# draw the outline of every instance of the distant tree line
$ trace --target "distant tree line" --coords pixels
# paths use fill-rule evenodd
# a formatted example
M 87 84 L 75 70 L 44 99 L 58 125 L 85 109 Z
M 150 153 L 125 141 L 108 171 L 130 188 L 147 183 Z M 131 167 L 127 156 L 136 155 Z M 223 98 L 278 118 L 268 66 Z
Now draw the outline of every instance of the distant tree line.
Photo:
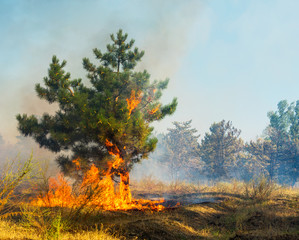
M 173 181 L 179 180 L 190 179 L 197 180 L 204 177 L 210 180 L 228 180 L 233 178 L 241 180 L 249 180 L 254 177 L 263 175 L 274 181 L 284 184 L 294 184 L 298 181 L 299 153 L 299 100 L 290 104 L 285 100 L 278 103 L 276 112 L 272 111 L 268 113 L 269 123 L 261 137 L 255 140 L 248 142 L 244 142 L 240 137 L 241 131 L 233 126 L 231 121 L 227 121 L 223 120 L 210 126 L 209 132 L 205 133 L 200 142 L 197 130 L 191 127 L 191 121 L 181 122 L 174 122 L 174 127 L 169 129 L 167 133 L 158 135 L 160 142 L 155 155 L 161 163 L 167 166 Z

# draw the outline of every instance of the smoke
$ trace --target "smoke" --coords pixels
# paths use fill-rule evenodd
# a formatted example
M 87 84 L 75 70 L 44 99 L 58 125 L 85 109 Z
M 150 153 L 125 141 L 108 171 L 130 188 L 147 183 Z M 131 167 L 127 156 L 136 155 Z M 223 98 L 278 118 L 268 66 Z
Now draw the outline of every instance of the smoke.
M 194 0 L 188 1 L 160 1 L 156 0 L 151 2 L 148 6 L 148 11 L 154 15 L 154 22 L 152 26 L 141 39 L 141 45 L 145 51 L 145 55 L 140 66 L 141 69 L 147 69 L 155 79 L 163 79 L 167 77 L 173 77 L 179 70 L 184 58 L 195 43 L 196 22 L 200 21 L 201 12 L 203 8 L 202 2 Z
M 3 137 L 0 134 L 0 175 L 2 170 L 5 165 L 12 166 L 26 161 L 32 156 L 34 165 L 34 169 L 38 171 L 39 165 L 43 166 L 47 165 L 48 172 L 46 174 L 52 175 L 56 175 L 58 170 L 57 166 L 53 160 L 55 158 L 55 154 L 45 149 L 39 147 L 34 141 L 34 140 L 28 137 L 24 137 L 18 136 L 17 138 L 17 142 L 14 144 L 9 143 L 4 141 Z
M 141 2 L 136 0 L 109 6 L 104 2 L 96 2 L 84 4 L 80 1 L 73 1 L 71 5 L 66 1 L 40 2 L 32 1 L 20 2 L 12 6 L 8 3 L 1 6 L 8 24 L 3 27 L 0 32 L 3 37 L 0 49 L 3 54 L 0 61 L 3 66 L 0 76 L 2 87 L 0 91 L 0 107 L 1 111 L 0 128 L 0 140 L 1 162 L 9 158 L 13 158 L 22 152 L 27 157 L 33 149 L 39 155 L 52 156 L 45 150 L 40 150 L 31 138 L 18 138 L 17 122 L 15 116 L 20 113 L 33 114 L 39 116 L 46 112 L 53 114 L 58 107 L 54 104 L 50 105 L 37 97 L 34 89 L 35 83 L 42 83 L 53 55 L 57 55 L 59 59 L 67 61 L 66 71 L 70 72 L 73 78 L 82 78 L 84 83 L 86 74 L 82 68 L 82 57 L 88 57 L 94 62 L 92 49 L 96 47 L 105 51 L 105 45 L 110 41 L 110 34 L 121 28 L 136 40 L 136 46 L 146 52 L 142 62 L 138 66 L 139 70 L 147 69 L 154 79 L 162 79 L 175 76 L 182 64 L 182 60 L 194 43 L 193 37 L 196 23 L 199 19 L 203 6 L 201 1 L 194 0 L 182 1 L 178 0 L 152 1 Z M 130 8 L 123 10 L 130 4 Z
M 199 182 L 197 181 L 205 182 L 207 181 L 206 177 L 202 174 L 204 167 L 204 163 L 196 156 L 189 156 L 188 163 L 182 164 L 178 168 L 172 154 L 170 153 L 169 148 L 166 143 L 163 139 L 166 136 L 163 134 L 158 134 L 157 136 L 158 142 L 155 151 L 150 154 L 148 159 L 144 159 L 141 163 L 134 165 L 131 174 L 131 179 L 134 181 L 139 181 L 148 178 L 164 182 L 173 183 L 177 181 L 194 182 Z M 182 146 L 181 150 L 184 151 L 183 148 L 186 146 Z M 183 159 L 180 160 L 184 161 Z
M 157 158 L 150 156 L 149 159 L 145 159 L 140 163 L 135 164 L 130 174 L 133 181 L 139 181 L 147 177 L 150 177 L 156 180 L 162 181 L 165 182 L 170 182 L 172 181 L 169 168 L 164 164 L 161 163 Z

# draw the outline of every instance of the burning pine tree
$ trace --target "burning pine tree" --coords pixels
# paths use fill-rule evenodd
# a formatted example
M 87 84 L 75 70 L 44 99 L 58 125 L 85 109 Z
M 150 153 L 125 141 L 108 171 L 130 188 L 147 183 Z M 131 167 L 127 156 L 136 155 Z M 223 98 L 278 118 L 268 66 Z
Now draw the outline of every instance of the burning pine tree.
M 112 43 L 107 45 L 107 52 L 103 53 L 97 49 L 93 50 L 97 61 L 97 65 L 86 58 L 83 59 L 83 67 L 88 72 L 87 77 L 90 82 L 88 86 L 83 84 L 81 79 L 70 80 L 71 74 L 64 71 L 66 61 L 60 62 L 57 57 L 53 56 L 48 73 L 48 77 L 44 78 L 44 88 L 38 83 L 35 89 L 39 97 L 51 103 L 57 103 L 59 108 L 55 115 L 50 115 L 46 113 L 41 117 L 22 115 L 17 116 L 19 131 L 25 136 L 33 137 L 39 145 L 59 154 L 65 151 L 71 152 L 73 155 L 61 155 L 56 159 L 64 174 L 80 180 L 83 185 L 92 168 L 101 169 L 95 176 L 97 182 L 114 180 L 119 178 L 119 193 L 124 202 L 128 203 L 132 202 L 129 186 L 129 173 L 134 163 L 138 162 L 155 149 L 157 139 L 150 136 L 154 128 L 149 126 L 152 121 L 160 120 L 175 111 L 177 104 L 176 98 L 169 104 L 163 106 L 159 101 L 163 91 L 167 86 L 169 80 L 150 82 L 150 76 L 147 71 L 139 72 L 134 71 L 135 67 L 145 53 L 137 48 L 133 48 L 134 40 L 127 42 L 127 34 L 123 34 L 122 29 L 115 35 L 111 35 Z M 110 182 L 108 185 L 113 187 Z

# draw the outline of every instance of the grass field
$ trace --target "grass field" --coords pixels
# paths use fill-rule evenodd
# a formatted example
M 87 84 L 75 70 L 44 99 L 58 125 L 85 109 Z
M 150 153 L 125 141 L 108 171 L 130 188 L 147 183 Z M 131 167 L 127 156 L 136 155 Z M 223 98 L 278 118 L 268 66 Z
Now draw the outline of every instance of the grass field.
M 3 218 L 0 222 L 0 239 L 162 239 L 269 239 L 299 239 L 299 190 L 275 185 L 264 180 L 253 182 L 247 184 L 235 181 L 228 183 L 218 183 L 213 186 L 208 186 L 183 183 L 167 184 L 148 178 L 140 182 L 132 184 L 133 194 L 138 197 L 150 194 L 158 197 L 167 195 L 176 201 L 183 200 L 181 207 L 169 208 L 161 212 L 141 211 L 130 210 L 113 212 L 105 211 L 92 211 L 84 210 L 79 214 L 71 215 L 67 209 L 51 208 L 53 209 L 44 208 L 17 206 L 12 203 L 10 210 L 17 213 L 11 217 Z M 205 202 L 198 204 L 187 204 L 188 198 L 205 198 Z M 220 200 L 213 202 L 208 202 L 211 198 Z M 21 214 L 16 214 L 21 211 Z

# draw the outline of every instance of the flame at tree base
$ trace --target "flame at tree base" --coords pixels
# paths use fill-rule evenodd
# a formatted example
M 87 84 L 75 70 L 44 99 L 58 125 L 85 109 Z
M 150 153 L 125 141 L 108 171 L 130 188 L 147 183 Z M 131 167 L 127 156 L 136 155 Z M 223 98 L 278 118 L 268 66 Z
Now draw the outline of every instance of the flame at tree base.
M 99 176 L 99 169 L 93 164 L 86 173 L 77 193 L 74 193 L 70 184 L 66 180 L 62 174 L 59 174 L 56 179 L 51 177 L 49 180 L 49 191 L 45 194 L 34 199 L 31 203 L 32 205 L 44 207 L 58 207 L 79 208 L 83 206 L 90 207 L 97 209 L 113 211 L 120 210 L 142 210 L 161 211 L 166 208 L 161 204 L 165 200 L 154 201 L 142 199 L 132 199 L 132 198 L 128 182 L 129 173 L 123 174 L 120 176 L 119 191 L 116 192 L 114 181 L 112 179 L 111 175 L 107 174 L 101 180 Z

